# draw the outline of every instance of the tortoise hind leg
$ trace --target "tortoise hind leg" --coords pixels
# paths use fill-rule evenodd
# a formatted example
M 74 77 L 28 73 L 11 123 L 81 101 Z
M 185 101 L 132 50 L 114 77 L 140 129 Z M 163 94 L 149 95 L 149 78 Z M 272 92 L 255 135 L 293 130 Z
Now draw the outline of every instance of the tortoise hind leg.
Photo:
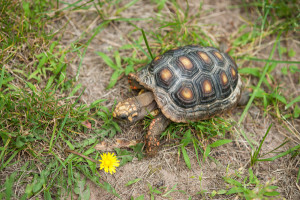
M 170 123 L 170 120 L 165 117 L 162 113 L 159 113 L 152 121 L 149 127 L 147 134 L 146 133 L 145 139 L 146 153 L 148 157 L 152 157 L 156 155 L 158 151 L 159 145 L 159 139 L 160 135 L 166 128 Z
M 238 106 L 245 106 L 248 102 L 250 98 L 250 94 L 252 94 L 252 91 L 248 90 L 244 90 L 246 91 L 243 91 L 240 98 L 238 102 Z

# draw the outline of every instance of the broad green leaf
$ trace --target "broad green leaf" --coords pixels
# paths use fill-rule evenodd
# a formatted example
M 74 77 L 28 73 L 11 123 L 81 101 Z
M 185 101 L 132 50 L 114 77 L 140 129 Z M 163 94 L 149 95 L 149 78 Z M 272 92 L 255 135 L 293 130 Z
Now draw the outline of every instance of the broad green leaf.
M 214 190 L 213 190 L 210 195 L 212 197 L 213 197 L 218 193 Z
M 80 199 L 85 200 L 90 200 L 90 190 L 88 185 L 87 184 L 86 188 L 87 189 L 82 192 L 82 197 L 81 195 L 82 198 Z
M 161 196 L 166 197 L 172 192 L 174 192 L 177 186 L 177 184 L 175 184 L 172 188 L 163 195 Z
M 133 200 L 144 200 L 144 195 L 142 195 L 138 197 Z
M 42 188 L 43 184 L 41 179 L 39 176 L 36 180 L 36 181 L 33 185 L 33 193 L 35 193 L 39 192 Z
M 278 188 L 278 186 L 269 185 L 268 187 L 267 185 L 266 189 L 270 190 L 268 189 L 273 190 L 274 190 Z
M 281 73 L 284 75 L 287 75 L 288 73 L 288 68 L 286 66 L 281 69 Z
M 55 76 L 51 76 L 48 80 L 47 84 L 45 88 L 47 90 L 51 88 L 49 87 L 51 87 L 53 82 L 55 78 Z
M 127 162 L 131 162 L 133 160 L 133 156 L 132 155 L 129 151 L 117 148 L 115 148 L 115 150 L 117 154 L 119 159 L 121 159 L 120 162 L 120 166 L 122 166 L 126 164 Z
M 226 194 L 227 190 L 222 189 L 218 191 L 217 190 L 217 194 L 222 195 L 222 194 Z
M 37 67 L 38 70 L 42 68 L 46 63 L 48 60 L 48 58 L 46 53 L 42 53 L 42 59 L 39 59 L 39 63 Z
M 243 188 L 238 187 L 234 187 L 230 189 L 226 194 L 227 195 L 238 193 L 243 192 Z
M 185 133 L 182 140 L 181 141 L 183 147 L 185 147 L 190 143 L 192 142 L 192 138 L 191 131 L 189 128 Z
M 250 183 L 255 183 L 255 177 L 253 173 L 253 171 L 250 167 L 249 169 L 249 179 Z
M 261 68 L 256 68 L 244 67 L 246 68 L 239 69 L 239 73 L 242 74 L 252 75 L 256 77 L 260 77 L 261 72 Z
M 285 106 L 285 109 L 287 109 L 297 102 L 300 102 L 300 96 L 299 96 L 295 98 L 289 103 Z
M 208 145 L 205 150 L 204 154 L 203 155 L 203 162 L 204 162 L 206 158 L 207 158 L 210 153 L 211 150 L 210 145 Z
M 75 86 L 75 87 L 69 95 L 69 97 L 75 96 L 74 95 L 82 86 L 82 84 L 79 84 Z
M 116 62 L 118 68 L 121 68 L 121 58 L 119 52 L 120 51 L 115 51 L 114 54 Z
M 106 89 L 109 89 L 113 87 L 117 82 L 119 77 L 122 73 L 122 71 L 121 71 L 115 70 L 117 71 L 114 71 L 110 79 L 110 81 Z
M 300 107 L 297 105 L 296 104 L 293 115 L 294 118 L 298 118 L 300 115 Z
M 44 192 L 44 196 L 45 200 L 52 200 L 51 195 L 48 189 L 45 189 Z
M 97 138 L 90 138 L 86 139 L 82 141 L 81 142 L 76 144 L 75 147 L 78 148 L 83 148 L 87 146 L 92 145 L 97 141 Z
M 138 159 L 139 160 L 140 160 L 144 157 L 142 149 L 143 149 L 144 144 L 143 143 L 139 143 L 134 146 L 129 147 L 133 149 L 133 151 L 137 154 L 135 155 Z
M 140 178 L 136 178 L 138 179 L 131 180 L 126 183 L 125 186 L 129 186 L 140 181 L 141 180 L 143 179 Z
M 292 74 L 299 72 L 298 73 L 300 72 L 300 68 L 295 65 L 291 65 L 290 64 L 289 69 Z
M 30 82 L 26 82 L 26 83 L 30 89 L 34 92 L 36 91 L 36 87 L 31 83 Z
M 125 68 L 125 75 L 129 75 L 127 74 L 134 72 L 134 68 L 133 64 L 128 64 Z
M 121 128 L 119 126 L 115 121 L 111 121 L 112 124 L 116 131 L 120 133 L 121 132 Z
M 269 196 L 276 196 L 280 195 L 280 193 L 276 191 L 272 191 L 274 192 L 265 192 L 264 195 Z
M 99 104 L 108 100 L 105 99 L 99 99 L 95 101 L 90 104 L 89 108 L 93 108 L 97 106 Z
M 12 197 L 13 191 L 13 187 L 15 180 L 15 178 L 17 174 L 17 172 L 13 172 L 10 176 L 7 177 L 5 183 L 4 182 L 5 190 L 6 199 L 10 199 Z
M 186 151 L 184 146 L 181 146 L 181 150 L 183 155 L 184 160 L 188 168 L 191 169 L 191 165 L 189 157 Z
M 102 52 L 96 52 L 104 61 L 108 66 L 115 70 L 118 70 L 118 66 L 105 54 Z
M 242 187 L 242 184 L 236 180 L 229 178 L 225 178 L 225 180 L 226 182 L 236 186 L 238 186 Z
M 158 194 L 162 194 L 162 192 L 156 188 L 154 188 L 153 187 L 152 192 Z
M 30 198 L 33 194 L 33 184 L 27 184 L 25 191 L 26 195 L 27 193 L 27 198 Z
M 287 104 L 287 102 L 284 96 L 282 96 L 276 93 L 272 93 L 270 96 L 278 100 L 284 104 Z
M 291 48 L 288 52 L 288 56 L 290 57 L 294 57 L 296 54 L 296 52 L 292 49 Z
M 218 147 L 225 144 L 232 142 L 232 140 L 226 139 L 222 140 L 219 140 L 209 145 L 211 147 Z

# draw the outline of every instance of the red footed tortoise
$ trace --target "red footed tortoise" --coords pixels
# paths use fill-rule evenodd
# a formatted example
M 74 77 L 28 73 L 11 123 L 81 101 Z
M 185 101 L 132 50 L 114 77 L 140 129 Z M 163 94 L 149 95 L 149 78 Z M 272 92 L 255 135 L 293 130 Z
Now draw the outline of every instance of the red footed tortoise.
M 212 47 L 203 47 L 191 45 L 170 50 L 154 58 L 151 63 L 147 65 L 136 74 L 129 74 L 133 89 L 144 88 L 149 91 L 139 95 L 118 103 L 113 113 L 114 118 L 135 122 L 141 119 L 150 112 L 158 108 L 162 111 L 154 118 L 145 137 L 146 152 L 148 156 L 152 156 L 156 154 L 159 146 L 159 137 L 171 121 L 176 122 L 184 122 L 204 120 L 223 113 L 235 107 L 240 99 L 242 83 L 236 64 L 230 56 L 226 53 L 221 52 L 217 49 Z M 243 98 L 243 105 L 245 101 Z

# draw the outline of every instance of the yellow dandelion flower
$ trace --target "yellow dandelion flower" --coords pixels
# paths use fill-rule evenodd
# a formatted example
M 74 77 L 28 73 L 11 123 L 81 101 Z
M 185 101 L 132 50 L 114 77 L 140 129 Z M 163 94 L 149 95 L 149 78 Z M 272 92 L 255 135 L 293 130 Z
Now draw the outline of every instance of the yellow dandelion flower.
M 114 154 L 115 153 L 103 153 L 105 154 L 101 155 L 101 159 L 99 160 L 100 162 L 100 170 L 103 169 L 106 173 L 110 172 L 112 174 L 116 172 L 116 167 L 117 167 L 121 164 L 118 162 L 120 162 Z

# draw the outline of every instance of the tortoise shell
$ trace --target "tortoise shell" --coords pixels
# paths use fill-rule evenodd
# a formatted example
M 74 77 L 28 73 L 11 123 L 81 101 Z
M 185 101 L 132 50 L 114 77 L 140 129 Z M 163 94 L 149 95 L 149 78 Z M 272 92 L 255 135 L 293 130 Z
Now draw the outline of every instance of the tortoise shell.
M 177 122 L 181 122 L 196 121 L 210 118 L 216 114 L 220 114 L 236 106 L 241 94 L 241 79 L 238 73 L 237 66 L 233 60 L 228 54 L 221 52 L 217 49 L 212 47 L 208 47 L 192 46 L 190 45 L 170 50 L 154 58 L 151 63 L 141 70 L 136 74 L 130 74 L 129 76 L 147 89 L 153 92 L 156 101 L 163 114 L 172 121 Z

